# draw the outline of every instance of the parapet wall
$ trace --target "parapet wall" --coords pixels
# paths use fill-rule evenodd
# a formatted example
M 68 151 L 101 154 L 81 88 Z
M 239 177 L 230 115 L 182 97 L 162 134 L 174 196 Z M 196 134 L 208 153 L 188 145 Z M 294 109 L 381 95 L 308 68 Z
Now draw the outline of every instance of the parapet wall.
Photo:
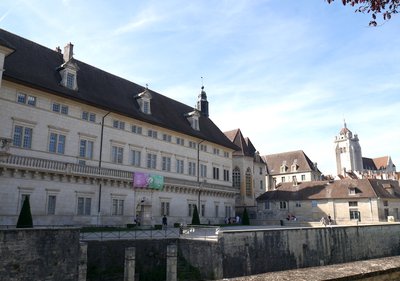
M 0 230 L 0 280 L 14 281 L 27 280 L 48 280 L 75 281 L 79 280 L 80 249 L 79 234 L 79 229 L 34 229 L 14 229 Z
M 223 262 L 223 277 L 228 278 L 240 276 L 258 274 L 268 272 L 315 266 L 333 264 L 400 255 L 400 224 L 386 224 L 384 225 L 352 226 L 336 227 L 258 230 L 246 231 L 225 231 L 220 238 Z

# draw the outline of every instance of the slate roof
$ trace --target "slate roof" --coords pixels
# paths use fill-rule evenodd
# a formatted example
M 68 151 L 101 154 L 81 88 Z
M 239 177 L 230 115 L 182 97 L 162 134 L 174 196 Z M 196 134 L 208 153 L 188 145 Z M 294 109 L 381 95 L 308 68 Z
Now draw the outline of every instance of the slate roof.
M 384 170 L 389 167 L 388 166 L 390 162 L 390 157 L 388 156 L 382 156 L 384 157 L 372 158 L 368 158 L 364 157 L 362 158 L 363 164 L 363 168 L 367 170 Z
M 235 129 L 230 131 L 224 132 L 224 133 L 230 141 L 236 145 L 239 149 L 233 152 L 234 157 L 235 156 L 242 156 L 255 157 L 256 155 L 257 150 L 256 149 L 248 137 L 245 138 L 242 133 L 240 129 Z M 260 163 L 264 163 L 263 159 L 259 157 Z
M 262 156 L 267 165 L 269 171 L 271 175 L 277 175 L 282 174 L 280 168 L 285 160 L 288 168 L 286 173 L 291 173 L 291 166 L 296 159 L 297 161 L 298 168 L 295 173 L 309 172 L 313 171 L 320 172 L 314 165 L 314 164 L 305 153 L 301 150 L 296 150 L 298 151 L 293 151 L 281 153 L 273 154 Z
M 258 197 L 256 201 L 275 200 L 289 201 L 304 200 L 341 199 L 376 198 L 378 197 L 386 199 L 400 199 L 400 191 L 399 182 L 390 180 L 366 179 L 344 179 L 330 182 L 328 181 L 316 181 L 299 183 L 298 186 L 294 186 L 293 183 L 282 183 L 278 185 L 276 190 L 266 192 Z M 355 188 L 356 194 L 349 194 L 349 188 Z
M 12 47 L 15 51 L 6 57 L 4 68 L 3 79 L 45 91 L 49 93 L 116 113 L 198 138 L 202 139 L 236 150 L 238 149 L 208 117 L 200 116 L 199 121 L 200 131 L 194 130 L 184 115 L 193 112 L 193 108 L 149 89 L 152 96 L 151 105 L 151 115 L 144 114 L 140 110 L 139 105 L 134 96 L 144 91 L 145 87 L 139 85 L 104 71 L 78 60 L 73 59 L 79 68 L 77 75 L 78 92 L 60 85 L 61 77 L 57 69 L 64 63 L 62 54 L 4 30 L 0 28 L 0 44 L 4 44 L 8 47 Z

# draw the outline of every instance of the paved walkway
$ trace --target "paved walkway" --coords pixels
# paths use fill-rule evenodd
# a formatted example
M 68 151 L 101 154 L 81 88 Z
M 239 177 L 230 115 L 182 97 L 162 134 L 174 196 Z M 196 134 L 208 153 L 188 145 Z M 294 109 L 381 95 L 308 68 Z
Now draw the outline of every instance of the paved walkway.
M 325 266 L 315 267 L 268 273 L 256 275 L 219 280 L 234 281 L 307 281 L 336 280 L 367 280 L 371 281 L 384 280 L 400 280 L 400 256 L 394 256 L 385 258 L 368 260 L 348 263 Z

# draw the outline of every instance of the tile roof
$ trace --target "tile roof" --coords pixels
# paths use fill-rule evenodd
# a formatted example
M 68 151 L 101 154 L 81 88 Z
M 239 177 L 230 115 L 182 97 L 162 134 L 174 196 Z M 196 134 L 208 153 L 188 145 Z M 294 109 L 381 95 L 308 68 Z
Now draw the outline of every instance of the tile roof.
M 374 158 L 373 160 L 377 169 L 379 170 L 380 169 L 386 169 L 389 163 L 389 156 L 382 156 L 384 157 Z
M 282 183 L 278 185 L 276 190 L 266 192 L 257 198 L 257 201 L 274 200 L 294 201 L 299 200 L 343 199 L 370 198 L 400 199 L 400 191 L 399 182 L 390 180 L 364 179 L 344 179 L 330 182 L 326 181 L 301 182 L 296 186 L 291 183 Z M 355 188 L 355 194 L 349 194 L 349 188 Z
M 0 43 L 13 48 L 15 52 L 5 58 L 3 79 L 22 84 L 59 96 L 97 107 L 106 110 L 172 130 L 221 145 L 236 150 L 237 148 L 208 117 L 200 116 L 199 121 L 200 127 L 199 131 L 192 129 L 184 114 L 194 111 L 191 107 L 150 90 L 152 96 L 151 105 L 152 115 L 142 113 L 134 96 L 144 91 L 144 87 L 94 67 L 78 60 L 74 59 L 79 68 L 77 75 L 78 92 L 60 85 L 61 77 L 57 69 L 64 63 L 62 54 L 4 30 L 0 28 Z
M 276 175 L 281 174 L 280 168 L 285 161 L 288 168 L 287 174 L 291 172 L 291 166 L 296 160 L 298 167 L 296 173 L 303 172 L 319 171 L 314 164 L 302 150 L 296 150 L 298 151 L 293 151 L 281 153 L 273 154 L 262 156 L 267 165 L 269 171 L 271 175 Z

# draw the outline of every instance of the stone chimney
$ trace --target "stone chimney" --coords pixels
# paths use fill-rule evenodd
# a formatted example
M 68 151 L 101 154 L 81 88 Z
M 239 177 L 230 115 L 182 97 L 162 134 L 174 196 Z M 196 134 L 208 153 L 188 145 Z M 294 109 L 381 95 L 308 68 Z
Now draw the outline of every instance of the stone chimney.
M 55 49 L 55 50 L 57 53 L 61 54 L 61 49 L 58 45 Z
M 64 62 L 67 62 L 72 59 L 73 55 L 73 45 L 72 43 L 68 43 L 64 48 L 64 52 L 63 56 Z

